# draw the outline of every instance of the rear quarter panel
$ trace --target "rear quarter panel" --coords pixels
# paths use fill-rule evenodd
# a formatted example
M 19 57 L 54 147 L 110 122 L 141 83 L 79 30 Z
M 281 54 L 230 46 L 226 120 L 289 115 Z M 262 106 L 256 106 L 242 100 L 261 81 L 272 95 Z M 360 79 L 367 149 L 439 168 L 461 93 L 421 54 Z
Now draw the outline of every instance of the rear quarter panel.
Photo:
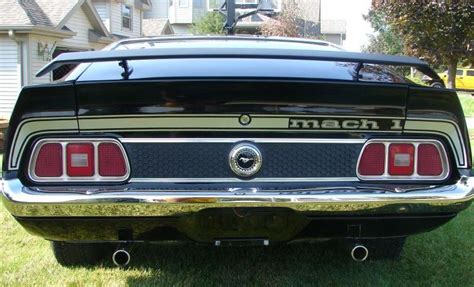
M 77 134 L 78 130 L 76 115 L 76 100 L 74 90 L 74 84 L 70 82 L 30 86 L 24 87 L 21 91 L 11 117 L 6 139 L 6 143 L 3 164 L 4 177 L 8 179 L 16 176 L 16 171 L 20 166 L 22 158 L 19 157 L 22 151 L 27 149 L 36 135 L 54 132 L 58 127 L 54 125 L 50 124 L 52 119 L 56 120 L 61 118 L 68 119 L 66 124 L 69 126 L 70 133 Z

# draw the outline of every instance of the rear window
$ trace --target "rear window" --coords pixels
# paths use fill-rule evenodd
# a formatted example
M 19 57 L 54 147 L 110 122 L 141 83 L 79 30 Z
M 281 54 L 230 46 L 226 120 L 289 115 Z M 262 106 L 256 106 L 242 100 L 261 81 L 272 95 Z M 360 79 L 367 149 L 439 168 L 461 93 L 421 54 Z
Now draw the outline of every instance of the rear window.
M 133 71 L 129 79 L 197 78 L 216 78 L 220 77 L 235 78 L 288 78 L 342 80 L 352 81 L 356 80 L 356 73 L 357 63 L 297 60 L 232 58 L 193 58 L 191 59 L 173 59 L 137 60 L 128 62 Z M 123 71 L 117 62 L 92 63 L 77 81 L 117 80 L 122 80 L 121 75 Z M 369 65 L 361 70 L 361 80 L 369 82 L 403 82 L 402 78 L 379 66 Z

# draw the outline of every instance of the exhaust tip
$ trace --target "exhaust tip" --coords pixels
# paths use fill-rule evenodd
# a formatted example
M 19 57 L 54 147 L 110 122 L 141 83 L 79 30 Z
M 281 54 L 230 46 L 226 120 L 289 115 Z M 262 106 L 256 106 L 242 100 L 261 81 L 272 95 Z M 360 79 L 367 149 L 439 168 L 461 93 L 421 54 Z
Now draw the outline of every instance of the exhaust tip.
M 119 267 L 123 267 L 128 265 L 130 261 L 130 256 L 129 252 L 123 249 L 119 249 L 114 252 L 112 256 L 112 260 L 115 265 Z
M 365 261 L 368 257 L 369 253 L 368 249 L 364 245 L 360 245 L 360 244 L 354 246 L 351 251 L 351 256 L 354 261 L 361 262 Z

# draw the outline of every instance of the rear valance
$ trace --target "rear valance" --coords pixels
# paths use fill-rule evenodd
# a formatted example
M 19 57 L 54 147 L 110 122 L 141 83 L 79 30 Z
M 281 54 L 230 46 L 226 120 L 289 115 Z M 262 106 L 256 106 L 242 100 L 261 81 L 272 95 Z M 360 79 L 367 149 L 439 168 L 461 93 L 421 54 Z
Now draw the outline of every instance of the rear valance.
M 426 62 L 413 57 L 363 53 L 340 51 L 330 51 L 307 49 L 283 49 L 261 48 L 230 48 L 226 47 L 204 48 L 198 48 L 194 47 L 186 48 L 181 47 L 179 48 L 161 48 L 145 49 L 123 50 L 111 50 L 65 53 L 60 55 L 40 70 L 35 76 L 40 77 L 64 65 L 85 63 L 119 61 L 155 59 L 186 58 L 247 58 L 280 59 L 311 60 L 325 61 L 346 62 L 364 64 L 374 64 L 413 67 L 435 80 L 440 78 L 429 66 Z

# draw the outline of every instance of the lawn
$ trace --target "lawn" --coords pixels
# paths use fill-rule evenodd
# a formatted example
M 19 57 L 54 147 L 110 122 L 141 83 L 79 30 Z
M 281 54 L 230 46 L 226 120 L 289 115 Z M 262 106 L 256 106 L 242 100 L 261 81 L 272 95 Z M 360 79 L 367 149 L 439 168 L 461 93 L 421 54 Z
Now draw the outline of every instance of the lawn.
M 474 96 L 472 96 L 472 93 L 462 92 L 460 92 L 458 93 L 461 104 L 463 108 L 464 113 L 466 117 L 474 117 Z
M 369 285 L 432 286 L 465 286 L 474 281 L 474 246 L 472 242 L 474 235 L 474 208 L 471 207 L 448 224 L 432 232 L 408 238 L 402 259 L 398 262 L 371 262 L 357 263 L 352 261 L 347 253 L 337 246 L 328 243 L 295 245 L 267 248 L 224 248 L 185 246 L 140 246 L 132 251 L 132 261 L 130 267 L 124 270 L 111 266 L 110 263 L 96 268 L 63 268 L 56 263 L 49 248 L 48 242 L 28 234 L 14 221 L 4 208 L 0 208 L 0 219 L 2 247 L 0 251 L 0 286 L 10 285 L 71 286 L 101 285 L 114 286 L 136 285 L 161 286 L 203 286 L 220 285 L 241 286 L 246 285 L 261 286 L 314 285 L 321 283 L 328 285 L 340 285 L 363 286 Z
M 114 268 L 108 261 L 101 266 L 93 268 L 63 268 L 55 262 L 47 241 L 30 235 L 19 226 L 4 208 L 0 206 L 0 238 L 3 246 L 0 250 L 0 286 L 10 285 L 19 286 L 29 285 L 46 286 L 124 286 L 128 285 L 167 286 L 284 286 L 309 285 L 394 286 L 471 286 L 474 281 L 474 207 L 472 206 L 446 225 L 432 232 L 410 237 L 407 242 L 402 259 L 398 262 L 385 261 L 357 263 L 351 260 L 348 253 L 334 243 L 304 244 L 259 248 L 221 248 L 194 246 L 166 246 L 152 245 L 138 246 L 132 251 L 132 259 L 130 267 L 125 269 Z M 470 144 L 474 144 L 473 137 Z

